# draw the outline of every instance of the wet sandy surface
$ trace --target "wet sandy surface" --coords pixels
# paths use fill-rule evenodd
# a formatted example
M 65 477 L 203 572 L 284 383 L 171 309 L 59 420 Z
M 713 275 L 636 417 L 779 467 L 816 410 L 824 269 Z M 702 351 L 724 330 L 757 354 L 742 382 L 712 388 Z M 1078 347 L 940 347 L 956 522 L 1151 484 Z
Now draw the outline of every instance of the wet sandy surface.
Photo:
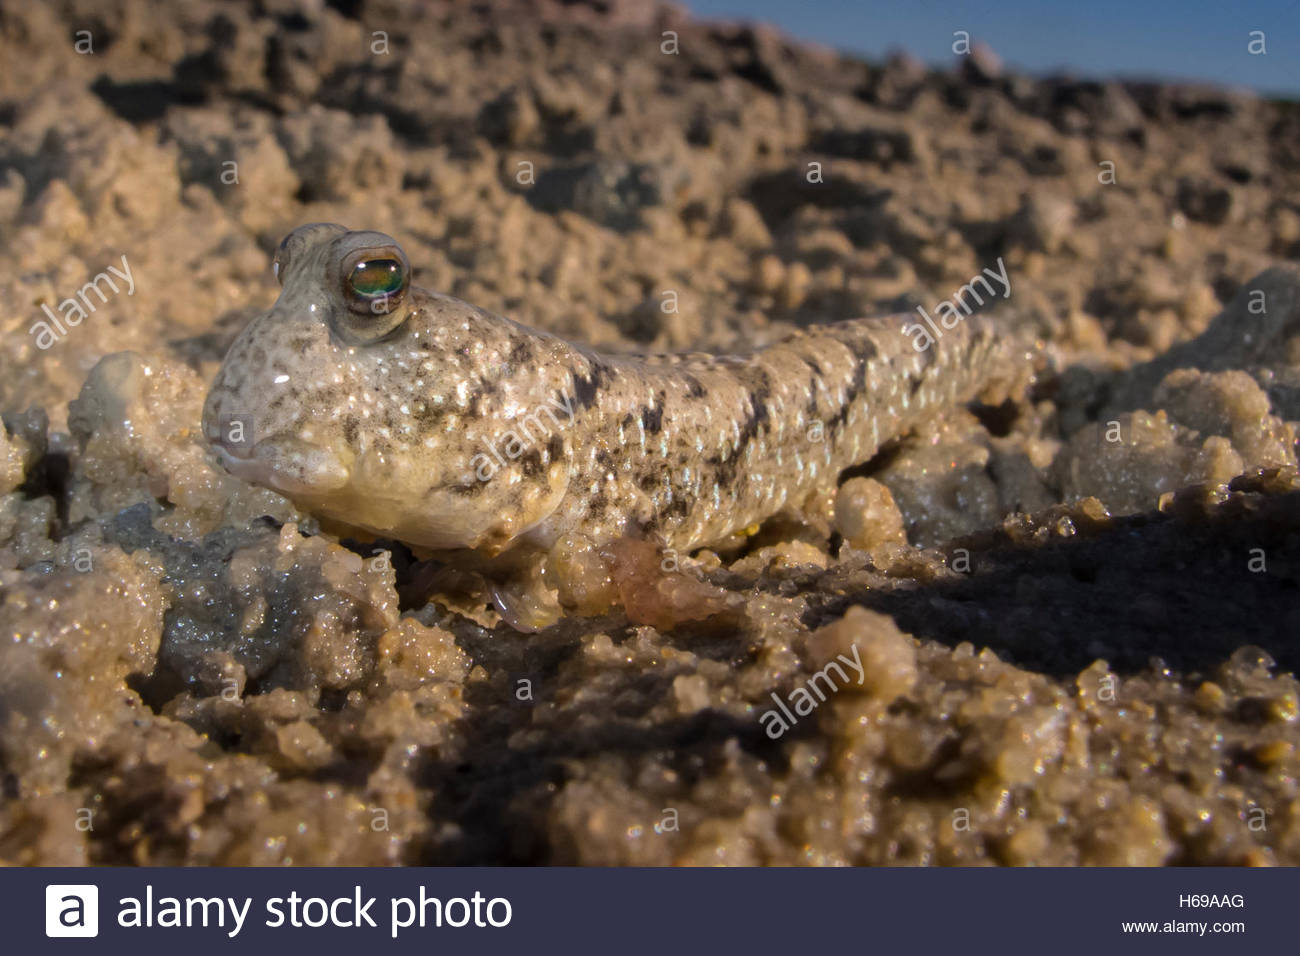
M 983 53 L 942 74 L 903 59 L 869 66 L 756 30 L 696 24 L 653 4 L 309 4 L 0 4 L 0 103 L 0 404 L 6 424 L 0 450 L 0 858 L 14 863 L 1293 864 L 1300 861 L 1299 504 L 1295 430 L 1300 417 L 1300 112 L 1216 89 L 1023 79 Z M 811 323 L 937 305 L 1001 258 L 1014 291 L 991 312 L 1034 330 L 1044 346 L 1036 381 L 1001 405 L 960 409 L 853 470 L 827 513 L 771 522 L 736 548 L 681 556 L 676 572 L 634 548 L 623 554 L 622 608 L 527 635 L 510 629 L 455 575 L 394 544 L 341 538 L 283 498 L 222 473 L 198 433 L 203 394 L 234 334 L 278 294 L 269 259 L 283 234 L 311 220 L 385 231 L 402 241 L 419 284 L 610 351 L 747 348 Z

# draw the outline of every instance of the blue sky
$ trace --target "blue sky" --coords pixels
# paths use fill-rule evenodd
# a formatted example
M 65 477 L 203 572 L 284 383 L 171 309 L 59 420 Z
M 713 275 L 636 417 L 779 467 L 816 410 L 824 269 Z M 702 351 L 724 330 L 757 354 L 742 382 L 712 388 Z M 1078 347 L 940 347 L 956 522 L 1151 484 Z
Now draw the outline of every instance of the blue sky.
M 1300 0 L 1253 0 L 1209 2 L 1205 0 L 1094 0 L 1072 3 L 1047 0 L 733 0 L 683 0 L 692 13 L 708 18 L 761 20 L 773 23 L 796 36 L 877 59 L 893 48 L 902 48 L 933 64 L 950 64 L 954 30 L 968 30 L 973 40 L 984 40 L 1009 64 L 1035 74 L 1064 68 L 1079 76 L 1192 79 L 1300 96 Z M 1253 56 L 1247 51 L 1253 29 L 1265 32 L 1265 54 Z

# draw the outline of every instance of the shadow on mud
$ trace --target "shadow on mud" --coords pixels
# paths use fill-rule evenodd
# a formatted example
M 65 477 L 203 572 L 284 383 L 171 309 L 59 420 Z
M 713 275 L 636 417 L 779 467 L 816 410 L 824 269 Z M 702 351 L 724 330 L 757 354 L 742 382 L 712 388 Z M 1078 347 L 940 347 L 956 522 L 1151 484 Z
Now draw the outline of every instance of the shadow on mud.
M 808 622 L 812 626 L 839 616 L 850 604 L 861 604 L 892 616 L 907 633 L 953 646 L 965 640 L 1023 668 L 1062 677 L 1072 676 L 1102 657 L 1116 673 L 1133 673 L 1156 664 L 1192 678 L 1210 674 L 1238 649 L 1250 644 L 1265 650 L 1284 671 L 1300 671 L 1300 492 L 1272 496 L 1238 495 L 1211 513 L 1183 517 L 1154 513 L 1118 518 L 1106 528 L 1087 530 L 1037 546 L 1016 545 L 1003 536 L 986 549 L 970 546 L 970 576 L 917 588 L 865 589 L 818 603 Z

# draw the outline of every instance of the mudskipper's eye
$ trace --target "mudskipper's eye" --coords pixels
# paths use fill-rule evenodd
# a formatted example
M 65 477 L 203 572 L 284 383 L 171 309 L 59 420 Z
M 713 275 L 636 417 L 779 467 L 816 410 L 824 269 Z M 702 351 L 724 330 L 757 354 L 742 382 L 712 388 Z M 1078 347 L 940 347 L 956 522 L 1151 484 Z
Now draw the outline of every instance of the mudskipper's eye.
M 326 274 L 326 281 L 336 292 L 337 299 L 343 307 L 332 311 L 331 322 L 337 334 L 351 344 L 367 344 L 379 341 L 401 327 L 412 311 L 409 304 L 411 269 L 407 256 L 392 239 L 383 233 L 365 231 L 348 233 L 335 240 Z
M 397 300 L 405 289 L 407 277 L 403 263 L 393 258 L 374 258 L 357 262 L 345 280 L 349 297 L 359 303 L 366 303 L 374 314 L 385 314 L 397 305 Z
M 362 248 L 343 258 L 339 275 L 343 297 L 351 313 L 364 318 L 381 317 L 398 310 L 403 303 L 409 285 L 410 269 L 404 254 L 394 246 Z

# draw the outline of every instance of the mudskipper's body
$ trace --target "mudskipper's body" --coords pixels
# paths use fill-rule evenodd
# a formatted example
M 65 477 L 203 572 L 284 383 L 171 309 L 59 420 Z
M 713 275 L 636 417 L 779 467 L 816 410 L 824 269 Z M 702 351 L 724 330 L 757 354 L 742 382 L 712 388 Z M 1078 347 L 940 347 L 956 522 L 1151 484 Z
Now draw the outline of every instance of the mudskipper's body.
M 330 223 L 296 229 L 282 242 L 275 265 L 284 290 L 270 311 L 254 320 L 233 344 L 206 400 L 203 427 L 232 474 L 278 489 L 311 513 L 435 551 L 470 549 L 484 555 L 544 555 L 567 535 L 600 544 L 631 535 L 678 549 L 712 545 L 783 510 L 793 510 L 834 488 L 838 474 L 943 408 L 971 399 L 1014 360 L 1014 344 L 998 339 L 989 321 L 972 315 L 919 351 L 905 316 L 849 321 L 801 332 L 748 356 L 680 355 L 630 359 L 609 357 L 409 284 L 410 265 L 393 239 L 376 232 L 352 232 Z

